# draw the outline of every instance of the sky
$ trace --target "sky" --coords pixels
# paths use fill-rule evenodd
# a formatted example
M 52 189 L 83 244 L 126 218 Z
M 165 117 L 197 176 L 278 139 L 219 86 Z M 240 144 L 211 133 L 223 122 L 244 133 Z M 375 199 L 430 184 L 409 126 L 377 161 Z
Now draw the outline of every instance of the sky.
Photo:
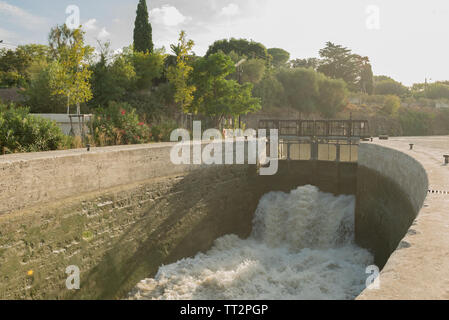
M 449 79 L 449 1 L 444 0 L 172 0 L 147 0 L 155 46 L 169 48 L 170 43 L 176 43 L 180 31 L 185 30 L 189 38 L 195 41 L 194 52 L 201 56 L 215 40 L 233 37 L 250 39 L 263 43 L 267 48 L 278 47 L 289 51 L 292 58 L 317 57 L 320 49 L 329 41 L 348 47 L 355 53 L 370 57 L 375 75 L 387 75 L 407 85 L 423 81 L 427 78 L 430 82 Z M 95 46 L 97 40 L 110 41 L 114 49 L 130 45 L 132 41 L 135 16 L 138 0 L 0 0 L 0 40 L 7 44 L 2 47 L 30 43 L 47 43 L 48 32 L 52 26 L 64 23 L 72 13 L 66 13 L 67 7 L 75 5 L 79 10 L 79 20 L 85 30 L 88 43 Z

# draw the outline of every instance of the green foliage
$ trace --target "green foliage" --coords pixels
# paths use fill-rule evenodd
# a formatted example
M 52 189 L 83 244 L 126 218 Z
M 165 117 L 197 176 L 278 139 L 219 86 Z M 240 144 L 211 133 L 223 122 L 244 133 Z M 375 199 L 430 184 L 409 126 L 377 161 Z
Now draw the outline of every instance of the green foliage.
M 227 80 L 226 77 L 236 70 L 231 58 L 222 53 L 217 53 L 198 60 L 194 63 L 193 83 L 197 89 L 194 95 L 194 99 L 191 110 L 195 114 L 199 113 L 211 117 L 217 125 L 221 119 L 226 116 L 236 116 L 260 109 L 260 99 L 252 97 L 252 84 L 248 83 L 241 85 L 234 80 Z
M 342 111 L 346 104 L 347 93 L 345 81 L 338 79 L 337 80 L 328 78 L 323 75 L 319 75 L 319 94 L 317 98 L 317 111 L 323 116 L 327 118 L 334 117 L 337 113 Z
M 357 54 L 353 54 L 351 50 L 340 45 L 336 45 L 328 41 L 325 48 L 321 49 L 319 53 L 322 59 L 317 70 L 320 72 L 333 79 L 343 79 L 347 84 L 349 89 L 353 91 L 360 91 L 371 94 L 373 89 L 373 75 L 371 66 L 368 57 L 363 57 Z
M 385 113 L 389 115 L 395 115 L 398 111 L 401 106 L 401 102 L 400 98 L 394 95 L 388 95 L 390 96 L 386 96 L 382 110 Z
M 146 53 L 152 53 L 153 51 L 152 31 L 152 27 L 149 21 L 149 17 L 147 5 L 145 0 L 140 0 L 137 8 L 136 15 L 134 31 L 133 40 L 134 38 L 134 48 L 137 52 Z
M 172 117 L 178 109 L 175 109 L 174 102 L 174 89 L 172 85 L 168 83 L 164 83 L 159 85 L 154 91 L 142 93 L 136 92 L 128 93 L 122 101 L 125 101 L 134 107 L 139 115 L 149 121 L 155 119 L 159 119 L 165 116 Z
M 294 69 L 282 69 L 277 75 L 278 79 L 283 86 L 285 95 L 285 101 L 288 106 L 301 112 L 305 113 L 314 112 L 316 107 L 316 98 L 319 94 L 319 80 L 316 72 L 310 69 L 296 68 Z
M 51 30 L 49 39 L 51 47 L 56 58 L 50 65 L 49 69 L 50 81 L 50 85 L 53 95 L 62 95 L 66 97 L 67 101 L 67 112 L 69 113 L 71 104 L 75 104 L 79 106 L 79 104 L 89 101 L 92 97 L 91 87 L 89 80 L 92 73 L 85 59 L 92 53 L 92 48 L 84 45 L 84 33 L 81 29 L 69 30 L 66 25 L 56 27 Z
M 374 94 L 379 95 L 392 95 L 401 96 L 405 95 L 408 91 L 408 88 L 403 85 L 401 85 L 403 84 L 392 79 L 383 79 L 381 80 L 376 80 L 375 84 L 374 93 Z
M 189 54 L 190 54 L 195 43 L 191 40 L 187 40 L 185 32 L 181 31 L 179 38 L 179 42 L 176 46 L 172 45 L 172 49 L 176 55 L 176 66 L 169 66 L 167 72 L 167 79 L 173 86 L 175 88 L 174 101 L 180 105 L 180 109 L 184 112 L 187 112 L 194 99 L 193 95 L 196 90 L 195 86 L 189 84 L 189 79 L 190 75 L 194 68 L 188 64 Z
M 316 72 L 312 69 L 298 68 L 282 69 L 273 74 L 269 73 L 264 78 L 254 89 L 254 95 L 261 98 L 263 108 L 280 107 L 289 107 L 297 110 L 302 113 L 319 113 L 325 117 L 330 117 L 334 116 L 343 109 L 346 104 L 347 92 L 345 81 L 332 79 Z
M 284 107 L 285 94 L 283 85 L 277 78 L 276 76 L 269 72 L 260 82 L 255 85 L 253 92 L 254 96 L 260 98 L 263 108 L 280 107 Z
M 206 57 L 216 53 L 222 52 L 225 54 L 229 54 L 232 52 L 234 52 L 240 56 L 245 56 L 249 58 L 256 58 L 266 60 L 268 59 L 268 53 L 266 47 L 260 43 L 243 39 L 239 39 L 231 38 L 230 40 L 226 39 L 215 41 L 209 48 L 206 54 Z
M 432 134 L 432 115 L 426 112 L 413 110 L 402 108 L 398 115 L 399 119 L 402 129 L 402 135 L 407 136 L 423 136 L 427 135 Z
M 172 132 L 173 131 L 178 128 L 176 121 L 169 119 L 162 119 L 155 123 L 150 125 L 150 131 L 151 141 L 156 142 L 169 142 L 170 140 L 170 136 Z
M 266 69 L 266 64 L 264 60 L 260 59 L 251 59 L 249 60 L 244 62 L 241 66 L 241 77 L 239 80 L 243 83 L 249 82 L 250 83 L 255 84 L 259 83 L 262 79 L 265 73 Z
M 0 153 L 4 154 L 20 152 L 31 152 L 55 150 L 61 147 L 67 140 L 59 127 L 53 122 L 39 117 L 31 116 L 27 108 L 17 108 L 12 105 L 8 106 L 4 105 L 0 105 Z
M 146 143 L 150 141 L 150 133 L 149 128 L 145 123 L 140 121 L 135 109 L 126 103 L 122 103 L 110 102 L 109 106 L 105 108 L 99 108 L 96 112 L 92 124 L 94 141 L 97 146 Z
M 95 107 L 102 106 L 106 106 L 111 101 L 118 101 L 122 100 L 126 93 L 132 89 L 136 80 L 136 73 L 133 64 L 122 55 L 116 56 L 113 62 L 109 64 L 107 62 L 107 53 L 102 53 L 99 61 L 92 68 L 92 79 L 91 79 L 93 98 L 90 104 Z
M 428 85 L 426 91 L 425 91 L 427 98 L 434 99 L 449 99 L 449 85 L 438 82 L 437 83 L 433 83 Z
M 290 58 L 290 53 L 283 49 L 277 48 L 271 48 L 267 50 L 268 54 L 271 55 L 272 59 L 272 65 L 277 68 L 286 66 L 286 65 Z
M 128 60 L 132 62 L 134 69 L 136 73 L 136 88 L 139 90 L 151 89 L 153 85 L 153 81 L 161 76 L 163 72 L 165 56 L 162 51 L 156 49 L 153 53 L 136 51 L 132 52 L 128 51 L 124 54 Z
M 26 105 L 30 106 L 30 111 L 33 113 L 64 113 L 66 107 L 65 104 L 66 102 L 63 96 L 57 95 L 53 95 L 52 89 L 50 85 L 50 79 L 49 68 L 43 66 L 40 70 L 27 86 L 24 92 L 25 102 Z
M 15 50 L 10 50 L 0 49 L 0 86 L 13 87 L 24 87 L 29 80 L 30 76 L 28 69 L 32 62 L 32 57 L 28 55 L 26 51 L 19 47 Z
M 290 62 L 290 66 L 293 68 L 310 68 L 316 71 L 318 68 L 320 64 L 320 59 L 314 58 L 308 58 L 304 59 L 299 59 L 291 60 Z

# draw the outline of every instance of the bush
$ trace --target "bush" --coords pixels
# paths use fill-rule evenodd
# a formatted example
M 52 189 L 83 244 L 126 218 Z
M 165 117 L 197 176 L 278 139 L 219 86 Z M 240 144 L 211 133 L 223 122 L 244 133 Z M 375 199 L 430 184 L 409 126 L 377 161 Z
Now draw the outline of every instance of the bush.
M 151 121 L 165 117 L 173 117 L 177 109 L 173 100 L 174 88 L 169 84 L 161 84 L 158 88 L 150 92 L 140 93 L 129 93 L 122 101 L 127 103 L 135 108 L 138 115 L 144 117 L 147 121 Z
M 403 109 L 399 114 L 399 119 L 402 129 L 404 136 L 424 136 L 428 135 L 433 134 L 432 129 L 433 128 L 432 123 L 432 114 L 426 113 L 426 112 L 407 109 Z
M 159 121 L 157 124 L 154 124 L 150 126 L 151 134 L 151 140 L 155 142 L 169 142 L 170 140 L 170 136 L 172 131 L 178 128 L 176 121 L 168 119 L 167 119 Z
M 383 111 L 384 112 L 389 115 L 393 115 L 396 114 L 401 106 L 401 102 L 400 98 L 394 95 L 390 95 L 385 98 L 385 100 L 384 105 L 382 109 Z
M 108 108 L 99 108 L 96 112 L 92 124 L 94 140 L 97 146 L 131 144 L 137 144 L 148 143 L 150 140 L 150 134 L 149 127 L 144 123 L 140 121 L 135 109 L 126 103 L 122 103 L 110 102 Z
M 391 79 L 386 79 L 388 80 L 384 80 L 376 82 L 375 85 L 374 93 L 377 95 L 394 95 L 401 96 L 408 93 L 408 88 L 403 85 L 400 83 Z
M 0 153 L 5 154 L 20 152 L 33 152 L 55 150 L 63 147 L 67 143 L 67 139 L 55 122 L 30 115 L 28 108 L 17 108 L 12 105 L 8 106 L 4 105 L 0 105 Z

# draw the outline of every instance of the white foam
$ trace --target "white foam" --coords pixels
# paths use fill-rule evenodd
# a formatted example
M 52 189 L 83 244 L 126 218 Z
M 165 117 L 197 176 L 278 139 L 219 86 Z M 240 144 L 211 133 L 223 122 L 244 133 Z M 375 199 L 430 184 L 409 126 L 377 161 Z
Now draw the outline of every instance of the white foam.
M 245 241 L 234 235 L 228 235 L 216 240 L 212 249 L 205 254 L 201 253 L 193 258 L 185 259 L 173 264 L 161 267 L 154 279 L 146 279 L 140 282 L 130 294 L 130 299 L 191 299 L 195 300 L 222 299 L 262 300 L 269 299 L 354 299 L 365 287 L 365 282 L 368 276 L 365 272 L 366 267 L 373 264 L 373 257 L 369 252 L 356 246 L 353 239 L 354 231 L 354 214 L 355 198 L 351 196 L 335 196 L 321 192 L 314 186 L 303 186 L 289 193 L 271 192 L 262 197 L 254 218 L 252 235 Z

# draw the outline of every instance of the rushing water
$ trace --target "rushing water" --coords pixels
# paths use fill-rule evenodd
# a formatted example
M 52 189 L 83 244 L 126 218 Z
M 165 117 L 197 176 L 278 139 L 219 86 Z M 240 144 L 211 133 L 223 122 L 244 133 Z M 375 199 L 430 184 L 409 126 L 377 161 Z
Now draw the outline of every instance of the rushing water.
M 191 299 L 195 300 L 220 299 L 353 299 L 365 288 L 365 281 L 368 276 L 365 272 L 366 268 L 373 263 L 372 254 L 354 244 L 354 216 L 355 198 L 351 196 L 335 196 L 321 192 L 314 186 L 298 187 L 290 193 L 272 192 L 262 197 L 255 215 L 252 235 L 245 241 L 234 235 L 227 235 L 217 240 L 211 250 L 160 268 L 155 278 L 142 280 L 130 294 L 130 299 Z

